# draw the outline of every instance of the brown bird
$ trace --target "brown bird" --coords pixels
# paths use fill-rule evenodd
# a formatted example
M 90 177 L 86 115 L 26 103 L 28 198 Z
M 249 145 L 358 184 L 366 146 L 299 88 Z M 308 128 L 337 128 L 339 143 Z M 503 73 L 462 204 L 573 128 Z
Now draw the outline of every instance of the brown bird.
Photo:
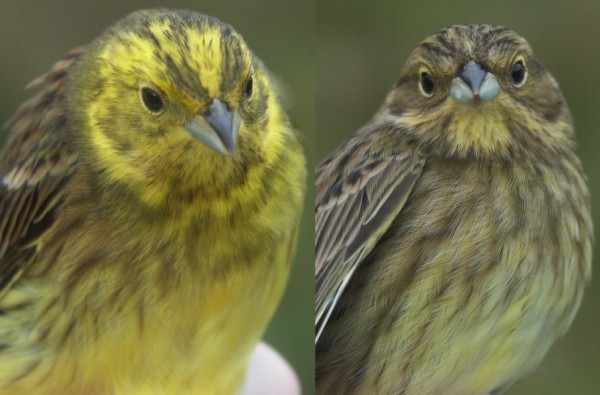
M 439 395 L 476 395 L 500 393 L 519 378 L 536 368 L 556 339 L 567 331 L 581 302 L 585 285 L 590 278 L 593 237 L 588 190 L 579 160 L 574 153 L 575 139 L 571 116 L 557 84 L 537 59 L 525 39 L 505 28 L 486 25 L 451 26 L 426 39 L 413 51 L 379 113 L 326 159 L 316 170 L 316 381 L 318 394 Z

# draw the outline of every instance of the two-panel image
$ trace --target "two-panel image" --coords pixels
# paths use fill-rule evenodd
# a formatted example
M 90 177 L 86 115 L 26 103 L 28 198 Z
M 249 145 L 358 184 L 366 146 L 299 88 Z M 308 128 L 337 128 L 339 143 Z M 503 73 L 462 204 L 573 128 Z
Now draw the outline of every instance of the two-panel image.
M 600 100 L 600 4 L 584 1 L 479 3 L 305 0 L 147 1 L 0 3 L 0 299 L 0 395 L 600 395 L 600 290 L 594 236 L 600 202 L 599 116 Z

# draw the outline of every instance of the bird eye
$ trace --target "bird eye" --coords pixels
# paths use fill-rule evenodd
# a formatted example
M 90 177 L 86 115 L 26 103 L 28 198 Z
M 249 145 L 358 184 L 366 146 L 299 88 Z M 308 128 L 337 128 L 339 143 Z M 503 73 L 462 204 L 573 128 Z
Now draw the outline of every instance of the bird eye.
M 245 94 L 248 99 L 252 94 L 253 90 L 253 79 L 251 74 L 246 81 L 245 90 Z
M 513 66 L 511 72 L 511 77 L 515 85 L 520 86 L 524 81 L 526 73 L 526 69 L 524 64 L 522 60 L 518 60 Z
M 141 93 L 144 104 L 150 111 L 155 112 L 159 112 L 162 108 L 164 104 L 163 100 L 160 94 L 156 91 L 147 87 L 143 87 Z
M 432 77 L 429 73 L 425 72 L 422 72 L 420 76 L 420 86 L 422 91 L 425 96 L 430 97 L 433 92 L 435 85 Z

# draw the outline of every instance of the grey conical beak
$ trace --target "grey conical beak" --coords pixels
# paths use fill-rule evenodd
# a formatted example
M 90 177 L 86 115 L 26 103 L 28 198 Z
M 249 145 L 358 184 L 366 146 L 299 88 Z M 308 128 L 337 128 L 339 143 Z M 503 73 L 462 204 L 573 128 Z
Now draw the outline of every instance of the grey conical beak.
M 470 60 L 463 68 L 459 76 L 454 79 L 451 86 L 450 95 L 457 103 L 484 103 L 489 101 L 496 97 L 500 90 L 500 87 L 497 80 L 493 74 L 486 71 L 474 60 Z
M 212 104 L 199 116 L 195 117 L 185 125 L 186 129 L 194 136 L 210 148 L 220 153 L 232 156 L 235 154 L 236 139 L 240 125 L 241 118 L 239 110 L 231 111 L 225 102 L 214 98 Z

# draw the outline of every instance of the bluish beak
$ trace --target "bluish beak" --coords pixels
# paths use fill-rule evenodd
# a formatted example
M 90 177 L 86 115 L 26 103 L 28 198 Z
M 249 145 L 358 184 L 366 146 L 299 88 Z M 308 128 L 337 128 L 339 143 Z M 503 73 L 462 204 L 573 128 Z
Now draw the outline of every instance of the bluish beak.
M 473 104 L 485 103 L 495 98 L 501 89 L 496 78 L 493 74 L 486 71 L 474 60 L 470 60 L 463 68 L 460 74 L 452 82 L 450 93 L 451 98 L 459 103 Z
M 241 117 L 239 110 L 231 111 L 226 103 L 218 99 L 213 99 L 211 105 L 200 115 L 195 117 L 185 125 L 185 128 L 194 136 L 210 148 L 225 155 L 234 156 L 235 154 L 236 138 L 240 127 Z

